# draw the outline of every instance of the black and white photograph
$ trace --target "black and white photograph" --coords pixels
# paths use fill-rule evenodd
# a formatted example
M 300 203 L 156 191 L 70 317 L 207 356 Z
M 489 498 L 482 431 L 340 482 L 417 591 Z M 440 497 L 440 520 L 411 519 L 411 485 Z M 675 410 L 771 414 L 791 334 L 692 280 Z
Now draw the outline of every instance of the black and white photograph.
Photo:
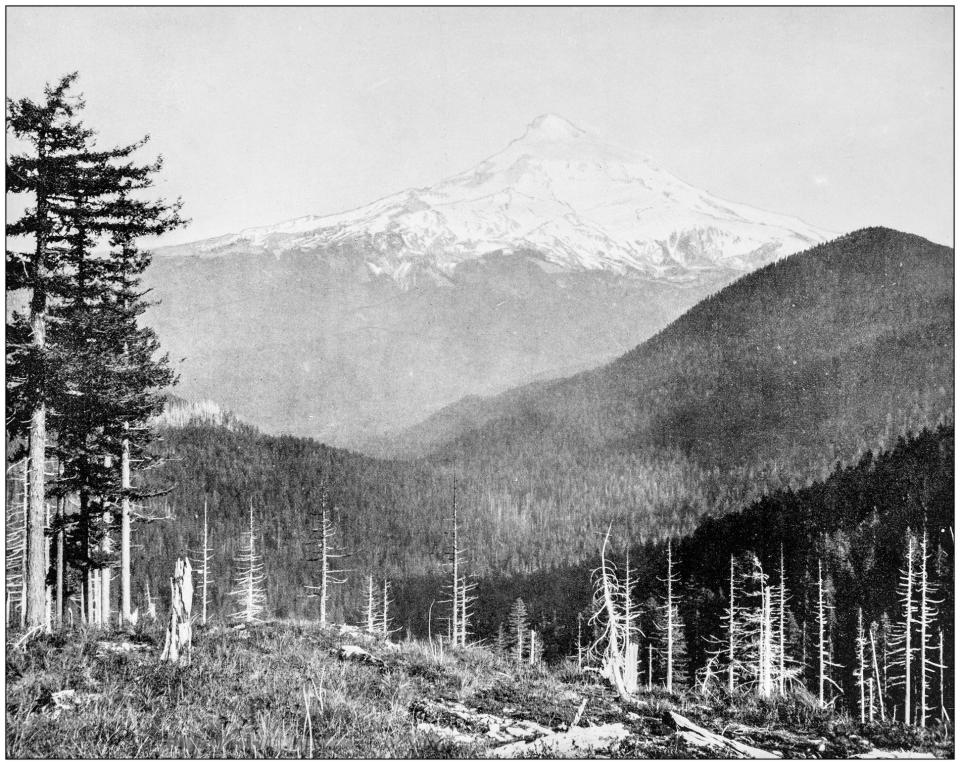
M 243 6 L 5 5 L 5 760 L 954 759 L 955 10 L 954 6 Z

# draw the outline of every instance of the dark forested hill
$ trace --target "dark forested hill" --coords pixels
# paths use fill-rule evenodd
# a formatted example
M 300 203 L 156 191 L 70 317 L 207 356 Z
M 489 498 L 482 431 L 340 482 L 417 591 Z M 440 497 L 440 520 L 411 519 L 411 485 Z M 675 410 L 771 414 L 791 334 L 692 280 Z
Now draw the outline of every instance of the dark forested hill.
M 565 539 L 565 556 L 579 554 L 578 539 L 590 540 L 609 520 L 622 520 L 639 539 L 688 531 L 702 514 L 736 508 L 767 491 L 824 478 L 837 461 L 855 460 L 867 448 L 883 448 L 900 435 L 953 417 L 953 250 L 911 235 L 877 227 L 856 232 L 754 272 L 697 305 L 655 337 L 605 367 L 549 384 L 541 384 L 445 413 L 420 431 L 435 464 L 448 466 L 477 489 L 476 515 L 503 529 L 517 523 L 523 535 L 541 541 L 542 564 L 557 562 L 551 539 L 558 531 Z
M 140 546 L 133 567 L 144 574 L 136 591 L 145 585 L 147 576 L 154 584 L 167 581 L 174 557 L 201 547 L 203 502 L 208 503 L 210 543 L 214 550 L 212 568 L 212 599 L 215 613 L 229 614 L 235 554 L 240 548 L 252 503 L 267 575 L 266 583 L 271 613 L 316 615 L 313 603 L 306 600 L 304 585 L 317 583 L 317 573 L 307 559 L 312 521 L 307 512 L 318 507 L 321 486 L 327 489 L 334 522 L 344 553 L 343 567 L 351 570 L 347 587 L 333 587 L 333 612 L 340 618 L 354 618 L 367 573 L 378 577 L 420 574 L 439 567 L 443 559 L 445 532 L 443 520 L 449 513 L 452 485 L 432 466 L 376 460 L 302 438 L 264 435 L 254 428 L 227 418 L 194 417 L 190 422 L 161 428 L 164 463 L 148 476 L 149 487 L 170 490 L 166 496 L 152 501 L 155 516 L 162 505 L 170 507 L 176 519 L 138 525 L 135 542 Z

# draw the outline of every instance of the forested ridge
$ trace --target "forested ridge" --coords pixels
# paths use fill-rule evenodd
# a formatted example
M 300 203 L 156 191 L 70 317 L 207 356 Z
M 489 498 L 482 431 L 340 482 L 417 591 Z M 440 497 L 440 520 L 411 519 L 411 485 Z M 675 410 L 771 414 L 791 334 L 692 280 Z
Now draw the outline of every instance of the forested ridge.
M 953 418 L 953 250 L 890 229 L 866 229 L 795 255 L 750 274 L 695 307 L 655 337 L 606 367 L 489 401 L 486 415 L 472 411 L 472 420 L 486 423 L 436 447 L 428 460 L 456 471 L 477 493 L 476 516 L 503 527 L 520 518 L 523 531 L 539 541 L 533 567 L 580 558 L 611 519 L 644 538 L 662 538 L 690 531 L 700 516 L 728 512 L 782 486 L 799 487 L 826 476 L 837 461 L 855 461 L 867 449 L 889 448 L 898 436 Z M 499 566 L 521 566 L 510 546 L 508 532 Z M 561 553 L 552 549 L 556 531 L 567 541 Z

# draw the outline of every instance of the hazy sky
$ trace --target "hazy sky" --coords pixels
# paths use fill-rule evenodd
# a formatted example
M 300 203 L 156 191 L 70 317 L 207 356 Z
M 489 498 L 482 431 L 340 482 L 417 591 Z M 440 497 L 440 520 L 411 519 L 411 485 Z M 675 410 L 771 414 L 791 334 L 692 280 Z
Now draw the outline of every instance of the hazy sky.
M 498 151 L 540 113 L 555 112 L 610 142 L 641 151 L 678 176 L 725 198 L 792 215 L 837 233 L 878 223 L 953 244 L 953 115 L 952 8 L 635 8 L 604 9 L 542 8 L 7 8 L 7 96 L 39 96 L 43 82 L 77 69 L 88 106 L 86 120 L 108 142 L 125 142 L 150 132 L 152 151 L 165 155 L 162 194 L 183 197 L 193 225 L 163 242 L 187 241 L 303 215 L 339 212 L 411 186 L 429 185 Z

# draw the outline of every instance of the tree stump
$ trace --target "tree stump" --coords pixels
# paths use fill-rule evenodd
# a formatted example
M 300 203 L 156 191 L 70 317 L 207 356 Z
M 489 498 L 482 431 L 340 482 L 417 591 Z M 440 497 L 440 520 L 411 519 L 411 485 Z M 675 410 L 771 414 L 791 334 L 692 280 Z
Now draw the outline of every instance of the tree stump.
M 189 664 L 191 657 L 192 633 L 190 618 L 193 594 L 191 562 L 186 558 L 177 558 L 174 576 L 170 579 L 171 593 L 171 610 L 170 623 L 167 630 L 161 660 L 177 664 Z

